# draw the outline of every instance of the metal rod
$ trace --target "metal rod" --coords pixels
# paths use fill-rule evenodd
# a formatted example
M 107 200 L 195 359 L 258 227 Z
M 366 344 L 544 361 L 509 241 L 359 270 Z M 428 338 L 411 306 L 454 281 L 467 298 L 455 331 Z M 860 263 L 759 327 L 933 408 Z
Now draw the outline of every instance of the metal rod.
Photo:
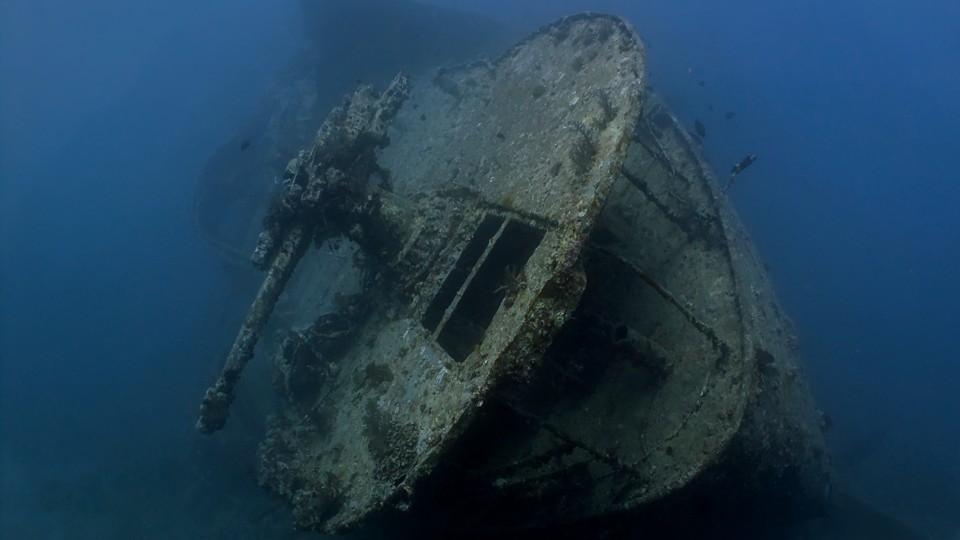
M 205 435 L 223 428 L 229 415 L 229 409 L 234 397 L 233 391 L 247 362 L 253 357 L 255 347 L 280 295 L 284 289 L 296 266 L 309 245 L 310 236 L 303 225 L 296 225 L 290 229 L 276 255 L 239 331 L 219 377 L 214 385 L 207 389 L 203 398 L 196 428 Z

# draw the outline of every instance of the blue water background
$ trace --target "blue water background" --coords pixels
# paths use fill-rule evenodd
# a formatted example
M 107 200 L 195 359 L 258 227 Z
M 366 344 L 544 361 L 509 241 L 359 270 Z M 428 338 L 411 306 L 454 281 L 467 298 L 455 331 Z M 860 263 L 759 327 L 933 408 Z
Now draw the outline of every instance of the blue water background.
M 163 538 L 189 529 L 174 522 L 203 523 L 213 510 L 231 507 L 230 497 L 259 497 L 252 477 L 233 473 L 254 462 L 252 447 L 233 453 L 197 439 L 191 427 L 203 387 L 211 382 L 252 289 L 227 279 L 225 269 L 194 231 L 191 214 L 196 176 L 210 152 L 239 133 L 278 71 L 304 46 L 295 2 L 261 0 L 185 2 L 6 0 L 0 4 L 0 400 L 0 535 L 4 538 Z M 769 268 L 780 297 L 797 326 L 808 376 L 819 404 L 833 419 L 831 438 L 839 455 L 868 441 L 853 463 L 838 463 L 850 487 L 915 516 L 927 513 L 932 528 L 945 533 L 960 511 L 960 315 L 960 3 L 949 1 L 599 1 L 435 0 L 435 4 L 472 11 L 503 21 L 520 35 L 559 15 L 584 10 L 615 12 L 632 20 L 648 46 L 649 82 L 689 127 L 699 118 L 707 129 L 703 148 L 721 177 L 748 152 L 760 156 L 729 193 Z M 123 520 L 88 500 L 125 501 Z M 212 477 L 178 479 L 212 469 Z

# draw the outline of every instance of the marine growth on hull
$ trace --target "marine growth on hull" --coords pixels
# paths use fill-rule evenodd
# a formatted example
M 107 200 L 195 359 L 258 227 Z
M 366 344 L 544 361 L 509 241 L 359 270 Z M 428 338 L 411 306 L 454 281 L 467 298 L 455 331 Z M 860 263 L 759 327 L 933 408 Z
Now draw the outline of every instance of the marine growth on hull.
M 197 428 L 209 434 L 225 425 L 246 362 L 272 362 L 280 404 L 260 448 L 259 481 L 290 502 L 297 526 L 333 532 L 348 530 L 392 508 L 420 512 L 427 499 L 435 526 L 456 529 L 556 526 L 688 499 L 738 486 L 732 505 L 760 502 L 811 509 L 829 496 L 829 471 L 815 411 L 796 354 L 796 340 L 754 249 L 691 138 L 657 98 L 644 90 L 644 51 L 631 25 L 615 16 L 585 15 L 564 18 L 539 30 L 495 60 L 436 70 L 431 77 L 409 79 L 401 74 L 383 91 L 363 86 L 330 113 L 311 146 L 292 156 L 268 212 L 252 259 L 266 274 L 219 378 L 204 396 Z M 267 353 L 256 347 L 272 317 L 283 333 Z M 317 265 L 315 251 L 338 252 L 340 264 Z

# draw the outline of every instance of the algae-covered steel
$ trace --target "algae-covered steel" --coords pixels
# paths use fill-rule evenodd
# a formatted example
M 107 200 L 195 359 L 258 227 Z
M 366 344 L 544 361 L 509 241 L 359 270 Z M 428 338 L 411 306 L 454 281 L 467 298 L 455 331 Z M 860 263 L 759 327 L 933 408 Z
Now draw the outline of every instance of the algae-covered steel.
M 381 95 L 364 86 L 329 116 L 313 145 L 289 162 L 285 188 L 270 208 L 255 258 L 269 273 L 217 384 L 207 393 L 198 427 L 209 433 L 225 422 L 235 383 L 277 300 L 306 324 L 290 324 L 275 348 L 276 386 L 285 400 L 260 449 L 259 481 L 292 502 L 297 525 L 331 531 L 347 530 L 388 507 L 417 509 L 417 498 L 430 493 L 451 528 L 483 524 L 509 527 L 580 519 L 638 507 L 708 483 L 711 473 L 737 474 L 757 483 L 793 475 L 798 500 L 818 500 L 828 484 L 817 419 L 792 346 L 794 339 L 751 246 L 688 136 L 658 100 L 644 93 L 644 51 L 630 24 L 611 16 L 581 14 L 546 26 L 498 59 L 438 70 L 430 79 L 398 79 Z M 297 265 L 309 243 L 344 254 L 342 265 Z M 317 300 L 317 291 L 335 282 L 353 284 Z M 747 460 L 757 465 L 745 475 L 737 466 Z
M 277 355 L 290 407 L 274 423 L 262 448 L 261 480 L 293 501 L 299 525 L 338 530 L 354 524 L 387 503 L 400 504 L 470 421 L 493 387 L 508 375 L 531 371 L 577 304 L 584 285 L 579 253 L 617 175 L 640 110 L 643 51 L 631 27 L 618 18 L 571 17 L 543 30 L 494 61 L 438 72 L 433 81 L 416 81 L 390 132 L 391 143 L 364 176 L 342 171 L 343 164 L 315 159 L 317 145 L 291 167 L 291 189 L 308 193 L 316 182 L 328 186 L 321 198 L 335 201 L 321 210 L 286 212 L 286 202 L 271 223 L 288 223 L 283 234 L 341 235 L 360 245 L 366 279 L 361 291 L 286 340 Z M 269 229 L 258 255 L 270 252 L 278 234 Z M 338 200 L 332 186 L 353 186 Z M 382 178 L 375 188 L 370 176 Z

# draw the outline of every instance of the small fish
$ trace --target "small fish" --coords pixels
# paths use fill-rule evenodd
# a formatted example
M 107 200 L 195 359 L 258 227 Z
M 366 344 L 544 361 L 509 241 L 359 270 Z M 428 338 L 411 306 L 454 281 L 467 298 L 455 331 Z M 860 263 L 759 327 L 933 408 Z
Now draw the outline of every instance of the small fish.
M 704 80 L 700 80 L 698 83 L 698 84 L 700 87 L 704 87 L 706 86 L 706 82 Z
M 712 104 L 708 104 L 707 107 L 708 111 L 712 113 L 714 110 L 714 106 Z
M 724 118 L 729 120 L 730 119 L 735 118 L 733 117 L 737 114 L 736 113 L 732 111 L 729 111 L 724 114 Z
M 699 137 L 704 138 L 706 137 L 706 131 L 704 126 L 700 119 L 695 119 L 694 127 L 696 132 Z
M 249 140 L 243 140 L 240 145 L 240 149 L 243 151 L 250 147 L 251 144 Z

